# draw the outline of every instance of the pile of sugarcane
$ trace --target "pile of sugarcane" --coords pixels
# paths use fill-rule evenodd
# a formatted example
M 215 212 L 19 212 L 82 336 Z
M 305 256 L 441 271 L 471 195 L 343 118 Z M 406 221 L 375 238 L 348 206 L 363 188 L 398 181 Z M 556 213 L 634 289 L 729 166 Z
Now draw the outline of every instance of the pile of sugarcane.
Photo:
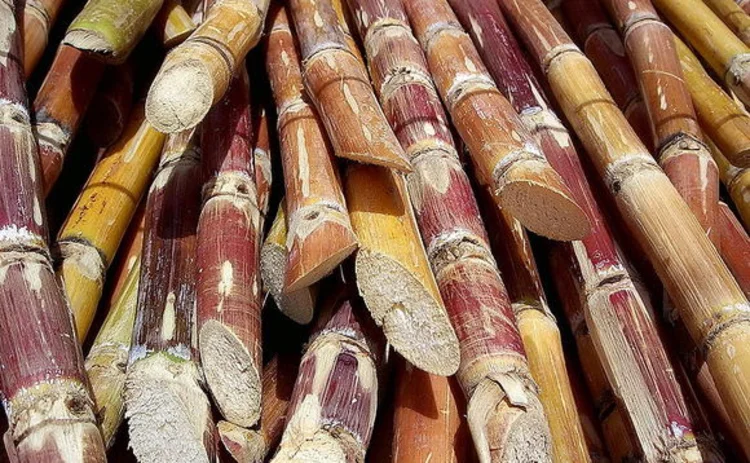
M 0 0 L 0 384 L 5 414 L 0 462 L 297 462 L 303 463 L 747 462 L 750 453 L 750 0 L 531 0 L 87 0 Z

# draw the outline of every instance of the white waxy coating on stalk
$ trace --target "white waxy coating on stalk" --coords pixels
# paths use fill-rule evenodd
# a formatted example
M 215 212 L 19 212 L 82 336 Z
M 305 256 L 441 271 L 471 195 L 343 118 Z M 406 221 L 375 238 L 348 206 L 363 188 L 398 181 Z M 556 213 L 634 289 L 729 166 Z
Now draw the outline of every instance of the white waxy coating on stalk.
M 176 326 L 175 316 L 176 317 L 174 304 L 175 306 L 176 297 L 174 293 L 170 291 L 166 299 L 165 307 L 163 312 L 162 319 L 161 336 L 163 340 L 167 341 L 173 338 Z
M 299 179 L 301 186 L 302 196 L 307 198 L 310 194 L 310 182 L 309 159 L 309 155 L 306 144 L 305 131 L 304 126 L 299 126 L 297 130 L 297 148 L 299 156 L 298 157 Z

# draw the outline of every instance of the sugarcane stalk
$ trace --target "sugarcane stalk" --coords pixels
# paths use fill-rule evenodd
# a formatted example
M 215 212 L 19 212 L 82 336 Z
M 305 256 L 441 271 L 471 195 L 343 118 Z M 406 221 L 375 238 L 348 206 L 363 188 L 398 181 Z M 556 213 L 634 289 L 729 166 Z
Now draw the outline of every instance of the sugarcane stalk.
M 34 119 L 33 124 L 39 147 L 46 196 L 57 181 L 70 145 L 77 132 L 85 114 L 90 113 L 87 119 L 88 134 L 99 146 L 107 146 L 116 141 L 127 122 L 132 103 L 134 68 L 138 66 L 137 59 L 105 72 L 105 64 L 85 52 L 62 43 L 34 101 Z M 167 32 L 157 29 L 161 39 L 166 40 Z M 166 11 L 169 5 L 165 5 L 161 11 Z M 162 26 L 168 29 L 169 23 Z
M 611 95 L 643 143 L 651 148 L 653 139 L 645 103 L 639 90 L 637 81 L 620 36 L 611 24 L 599 1 L 575 0 L 565 0 L 562 5 L 567 21 L 571 24 L 574 36 L 582 50 L 592 62 Z
M 43 54 L 47 46 L 50 32 L 56 21 L 60 11 L 66 0 L 26 0 L 23 7 L 23 32 L 24 48 L 23 52 L 24 66 L 24 73 L 27 79 L 32 74 Z
M 583 301 L 580 294 L 580 286 L 577 282 L 573 263 L 565 254 L 563 248 L 553 248 L 549 258 L 550 270 L 555 275 L 554 284 L 558 298 L 575 340 L 578 355 L 586 383 L 608 452 L 613 462 L 638 461 L 641 455 L 634 431 L 630 425 L 623 406 L 618 402 L 596 349 L 592 335 L 587 325 Z
M 34 101 L 33 107 L 34 117 L 33 127 L 38 142 L 45 196 L 49 193 L 58 178 L 72 140 L 76 133 L 86 111 L 92 100 L 105 69 L 105 65 L 73 47 L 62 44 L 59 49 Z
M 133 340 L 130 352 L 125 387 L 126 417 L 129 423 L 130 446 L 139 462 L 208 462 L 213 460 L 214 448 L 213 425 L 208 399 L 200 387 L 194 334 L 196 330 L 194 310 L 196 299 L 196 231 L 200 210 L 200 160 L 191 130 L 170 137 L 165 145 L 156 175 L 149 191 L 146 208 L 146 221 Z
M 750 117 L 740 105 L 728 95 L 714 81 L 703 68 L 699 60 L 679 38 L 674 39 L 687 86 L 691 95 L 699 121 L 707 136 L 718 145 L 720 149 L 733 164 L 740 165 L 747 164 L 750 159 Z
M 627 55 L 624 44 L 607 17 L 606 13 L 598 1 L 592 2 L 584 0 L 566 0 L 562 5 L 569 22 L 574 26 L 573 31 L 583 51 L 595 66 L 597 71 L 612 97 L 643 144 L 652 150 L 654 141 L 646 108 L 632 67 Z M 606 199 L 606 189 L 601 181 L 594 181 L 589 185 L 596 190 L 595 196 L 604 199 L 601 209 L 608 212 L 607 217 L 610 223 L 610 229 L 631 263 L 638 269 L 652 294 L 659 297 L 663 296 L 663 288 L 642 248 L 628 231 L 624 220 L 618 212 L 613 200 Z
M 84 368 L 83 358 L 63 293 L 54 276 L 47 240 L 47 232 L 37 149 L 32 130 L 24 85 L 21 27 L 16 21 L 23 3 L 5 0 L 0 2 L 0 166 L 3 188 L 0 194 L 0 338 L 0 386 L 9 427 L 4 437 L 5 448 L 11 458 L 20 462 L 71 461 L 106 462 L 105 451 L 95 414 L 95 407 Z
M 332 296 L 321 306 L 320 317 L 302 359 L 287 414 L 285 429 L 277 452 L 271 461 L 277 463 L 293 461 L 364 462 L 374 424 L 378 404 L 379 374 L 382 366 L 385 344 L 380 333 L 362 305 L 362 301 L 351 294 L 355 291 L 347 287 L 334 287 L 328 289 Z
M 733 32 L 747 45 L 750 45 L 750 17 L 734 0 L 704 0 L 704 2 L 725 24 Z
M 618 25 L 636 74 L 649 114 L 657 159 L 660 165 L 695 215 L 714 244 L 720 243 L 717 230 L 719 185 L 718 170 L 703 140 L 689 92 L 684 80 L 672 32 L 660 19 L 649 0 L 604 0 L 605 4 Z
M 356 41 L 359 37 L 355 38 L 351 31 L 352 29 L 356 29 L 356 25 L 352 25 L 354 21 L 348 9 L 344 4 L 345 0 L 331 0 L 331 3 L 336 13 L 341 30 L 345 37 L 345 40 L 350 51 L 356 55 L 359 60 L 364 62 L 364 58 L 361 52 L 361 42 Z
M 739 213 L 739 215 L 747 230 L 750 230 L 750 169 L 743 169 L 732 165 L 726 158 L 716 145 L 711 140 L 707 140 L 712 154 L 718 166 L 721 180 Z
M 84 7 L 68 28 L 62 42 L 81 51 L 109 64 L 123 64 L 145 34 L 162 6 L 164 0 L 90 0 Z
M 160 131 L 174 133 L 189 129 L 201 122 L 213 105 L 220 101 L 227 90 L 233 75 L 242 64 L 247 53 L 259 42 L 270 0 L 217 0 L 208 9 L 202 22 L 189 38 L 169 52 L 149 90 L 146 105 L 147 119 Z
M 111 280 L 112 284 L 110 290 L 102 303 L 107 307 L 112 307 L 116 301 L 125 284 L 127 278 L 135 264 L 140 262 L 145 224 L 145 201 L 141 201 L 132 219 L 128 230 L 122 241 L 117 253 L 117 257 L 112 265 L 111 276 Z
M 178 45 L 188 38 L 197 27 L 190 15 L 182 5 L 181 0 L 165 0 L 161 8 L 157 14 L 153 22 L 153 30 L 157 35 L 160 42 L 163 43 L 166 49 L 170 49 Z
M 291 397 L 296 378 L 299 365 L 299 356 L 281 353 L 274 356 L 265 366 L 263 371 L 262 400 L 260 420 L 257 427 L 253 429 L 245 429 L 227 421 L 220 421 L 217 426 L 221 440 L 225 448 L 236 461 L 248 463 L 262 463 L 266 457 L 277 445 L 281 438 L 284 429 L 287 410 Z
M 452 324 L 456 329 L 461 351 L 461 363 L 457 375 L 468 400 L 469 422 L 480 459 L 490 462 L 492 449 L 499 447 L 495 461 L 513 453 L 527 460 L 547 459 L 549 433 L 531 376 L 508 296 L 493 258 L 468 177 L 463 170 L 437 92 L 431 80 L 425 58 L 409 27 L 405 11 L 398 1 L 371 2 L 366 0 L 350 0 L 350 5 L 366 49 L 372 79 L 386 114 L 414 168 L 408 179 L 409 192 L 429 260 Z M 518 446 L 516 435 L 532 436 L 536 441 L 533 448 Z M 504 435 L 498 442 L 491 442 L 494 435 Z M 495 406 L 499 412 L 489 412 Z
M 359 291 L 377 324 L 382 327 L 390 344 L 413 365 L 431 373 L 445 376 L 454 374 L 459 366 L 459 343 L 444 306 L 423 245 L 409 198 L 405 179 L 398 174 L 377 166 L 355 165 L 348 165 L 344 178 L 344 189 L 353 227 L 359 241 L 359 249 L 356 256 L 356 272 Z
M 690 210 L 639 140 L 604 88 L 592 65 L 576 47 L 538 0 L 501 0 L 501 5 L 544 72 L 556 98 L 586 149 L 599 175 L 603 179 L 632 232 L 646 252 L 696 345 L 703 351 L 721 397 L 739 433 L 750 431 L 750 383 L 739 382 L 735 379 L 750 373 L 750 305 Z M 749 455 L 750 443 L 743 443 Z
M 574 437 L 576 442 L 581 442 L 583 430 L 580 426 L 576 429 L 575 424 L 580 423 L 576 411 L 570 419 L 562 419 L 559 411 L 575 405 L 570 383 L 554 408 L 550 408 L 547 394 L 551 389 L 563 387 L 559 378 L 555 378 L 552 372 L 560 373 L 559 369 L 550 369 L 548 365 L 544 365 L 550 355 L 563 356 L 562 347 L 554 347 L 560 338 L 559 329 L 554 325 L 556 333 L 552 329 L 554 320 L 543 291 L 530 243 L 523 228 L 507 214 L 485 206 L 485 217 L 492 231 L 490 238 L 507 285 L 518 323 L 531 363 L 532 375 L 540 384 L 542 400 L 555 436 L 559 439 L 570 438 L 570 430 L 580 433 Z M 595 403 L 612 394 L 611 389 L 599 361 L 599 357 L 589 335 L 586 352 L 579 343 L 579 354 L 582 359 L 586 356 L 593 359 L 595 368 L 585 364 L 585 372 L 594 378 L 595 382 L 590 384 Z M 615 416 L 602 415 L 603 411 L 609 412 L 609 408 L 597 407 L 605 431 L 612 429 L 614 422 L 618 431 L 628 430 L 627 416 L 618 409 Z M 633 444 L 629 434 L 619 435 L 615 433 L 611 436 L 616 443 L 622 441 L 622 445 L 629 447 Z M 549 334 L 546 340 L 535 329 L 540 321 Z M 566 287 L 575 288 L 575 282 L 571 281 Z M 620 455 L 632 455 L 632 451 L 624 451 Z M 562 250 L 569 246 L 558 245 L 556 249 Z M 537 370 L 546 366 L 548 373 Z M 612 455 L 616 455 L 615 449 L 609 448 Z M 574 259 L 569 265 L 579 265 Z M 584 320 L 585 316 L 581 310 L 580 319 Z M 555 271 L 555 282 L 560 277 Z M 489 206 L 490 200 L 486 199 L 484 204 Z M 561 358 L 562 369 L 566 363 Z M 616 458 L 615 461 L 626 461 Z M 615 399 L 611 396 L 610 402 Z
M 720 210 L 720 219 L 719 223 L 721 242 L 722 255 L 727 265 L 745 294 L 750 298 L 750 238 L 733 212 L 723 201 L 719 206 Z
M 307 287 L 291 292 L 283 292 L 284 286 L 286 266 L 288 260 L 286 244 L 287 240 L 287 231 L 285 207 L 285 200 L 282 199 L 271 228 L 268 233 L 262 247 L 261 252 L 260 270 L 264 288 L 271 294 L 277 307 L 281 312 L 294 321 L 301 324 L 308 324 L 313 320 L 317 291 L 315 286 Z
M 392 418 L 393 434 L 390 450 L 392 463 L 423 463 L 427 461 L 438 461 L 446 463 L 466 463 L 477 460 L 472 450 L 471 436 L 466 422 L 463 417 L 466 412 L 466 403 L 456 378 L 432 375 L 416 368 L 400 359 L 395 368 L 395 390 L 393 400 L 394 413 Z
M 538 142 L 550 163 L 565 180 L 577 202 L 583 206 L 593 226 L 592 232 L 579 243 L 553 245 L 563 247 L 577 268 L 584 269 L 581 294 L 585 296 L 587 324 L 597 340 L 597 351 L 609 373 L 612 388 L 617 391 L 633 427 L 639 430 L 639 442 L 648 461 L 659 459 L 665 441 L 668 447 L 676 446 L 687 455 L 695 452 L 696 440 L 690 433 L 690 419 L 666 353 L 647 308 L 636 294 L 636 289 L 618 253 L 614 239 L 605 224 L 605 218 L 595 201 L 571 137 L 544 99 L 544 92 L 509 29 L 497 4 L 478 0 L 460 2 L 452 2 L 460 20 L 468 27 L 492 75 L 509 98 Z M 509 262 L 522 261 L 509 270 L 502 269 L 503 275 L 515 275 L 525 272 L 521 289 L 509 284 L 514 301 L 543 301 L 543 295 L 528 241 L 517 226 L 505 216 L 496 218 L 496 230 L 502 231 L 500 241 L 506 243 L 506 252 L 498 260 L 505 265 Z M 668 430 L 672 422 L 684 423 L 686 432 Z M 566 428 L 573 419 L 557 426 L 560 433 L 570 433 Z M 531 304 L 542 314 L 547 303 Z M 654 399 L 647 398 L 643 390 L 656 391 Z M 519 323 L 522 317 L 531 318 L 517 308 Z M 585 450 L 581 432 L 578 450 Z M 570 392 L 568 403 L 573 403 Z
M 105 444 L 108 448 L 112 446 L 124 417 L 125 409 L 123 394 L 125 386 L 126 369 L 130 350 L 138 296 L 138 283 L 140 276 L 140 256 L 137 256 L 133 267 L 125 275 L 122 289 L 109 309 L 108 314 L 86 358 L 85 366 L 91 385 L 98 409 L 98 414 Z
M 745 104 L 750 104 L 750 47 L 742 42 L 711 10 L 702 0 L 652 0 L 653 4 L 680 33 L 697 51 L 718 76 L 722 78 L 726 86 Z M 750 160 L 745 160 L 744 166 L 750 166 Z
M 136 65 L 132 59 L 119 66 L 109 67 L 105 72 L 102 81 L 89 107 L 85 121 L 87 134 L 90 140 L 98 147 L 107 147 L 117 141 L 122 134 L 127 123 L 133 106 L 133 99 L 135 88 L 135 79 Z
M 270 79 L 277 108 L 281 158 L 284 174 L 288 226 L 287 237 L 287 258 L 284 287 L 284 291 L 293 292 L 313 284 L 328 274 L 356 249 L 357 241 L 351 226 L 334 155 L 317 112 L 309 102 L 303 84 L 301 59 L 296 47 L 296 39 L 289 26 L 286 11 L 280 7 L 274 9 L 269 16 L 270 30 L 266 47 L 266 68 Z
M 750 0 L 735 0 L 735 1 L 740 8 L 747 13 L 750 14 Z
M 414 31 L 424 50 L 437 87 L 458 132 L 466 143 L 480 182 L 493 190 L 498 206 L 510 211 L 523 225 L 536 233 L 555 239 L 567 240 L 583 238 L 590 230 L 587 218 L 559 176 L 549 165 L 511 105 L 498 89 L 485 68 L 479 55 L 470 38 L 458 22 L 446 1 L 414 0 L 405 3 Z
M 203 206 L 198 224 L 197 255 L 198 277 L 197 281 L 198 341 L 201 364 L 208 388 L 218 409 L 227 421 L 246 427 L 254 426 L 260 415 L 262 358 L 261 343 L 261 322 L 262 296 L 259 271 L 260 243 L 262 239 L 252 156 L 252 133 L 249 95 L 249 79 L 245 70 L 241 69 L 222 101 L 213 108 L 202 125 L 202 157 L 205 183 L 203 189 Z
M 124 399 L 123 395 L 128 354 L 130 349 L 137 301 L 137 285 L 139 277 L 145 215 L 145 202 L 141 202 L 118 252 L 111 277 L 112 284 L 108 295 L 101 303 L 107 310 L 107 315 L 87 355 L 85 365 L 97 405 L 99 418 L 105 445 L 111 449 L 124 417 Z
M 144 119 L 143 108 L 138 106 L 131 117 L 126 131 L 117 144 L 113 145 L 97 164 L 58 234 L 57 245 L 61 259 L 58 269 L 74 317 L 79 338 L 84 341 L 93 320 L 102 292 L 107 271 L 126 232 L 140 200 L 147 188 L 153 171 L 157 164 L 165 136 L 152 128 Z
M 302 56 L 304 84 L 325 128 L 336 156 L 370 164 L 383 166 L 408 172 L 412 169 L 408 160 L 386 120 L 367 77 L 367 71 L 349 35 L 345 33 L 331 0 L 291 0 L 289 6 Z M 330 85 L 335 81 L 340 81 L 339 85 Z

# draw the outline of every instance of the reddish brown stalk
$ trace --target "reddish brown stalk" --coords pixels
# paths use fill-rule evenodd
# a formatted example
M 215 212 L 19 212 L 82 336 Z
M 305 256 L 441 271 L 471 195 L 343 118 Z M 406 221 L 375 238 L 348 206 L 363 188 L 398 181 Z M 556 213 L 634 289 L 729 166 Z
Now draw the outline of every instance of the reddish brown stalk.
M 684 80 L 672 33 L 668 26 L 661 21 L 649 0 L 603 0 L 612 16 L 616 19 L 625 43 L 628 54 L 634 67 L 650 118 L 657 160 L 678 191 L 695 215 L 714 244 L 719 244 L 719 235 L 717 231 L 719 188 L 718 169 L 703 141 L 690 94 Z
M 378 402 L 379 371 L 384 353 L 384 340 L 359 298 L 351 295 L 353 289 L 341 285 L 327 290 L 331 297 L 321 308 L 318 323 L 310 338 L 309 346 L 302 358 L 287 416 L 286 426 L 278 451 L 271 462 L 279 463 L 293 461 L 317 461 L 333 463 L 363 462 L 373 429 Z
M 251 122 L 249 92 L 249 79 L 245 70 L 241 69 L 222 101 L 212 108 L 202 126 L 202 158 L 205 183 L 203 189 L 203 206 L 198 224 L 197 251 L 198 278 L 196 283 L 198 320 L 198 344 L 203 372 L 209 390 L 219 410 L 227 421 L 248 428 L 255 424 L 260 414 L 262 354 L 261 349 L 261 321 L 262 295 L 260 287 L 259 263 L 261 232 L 251 148 Z
M 29 78 L 42 56 L 47 46 L 50 31 L 54 25 L 61 9 L 65 2 L 64 0 L 25 0 L 23 14 L 23 29 L 24 48 L 23 53 L 25 77 Z
M 461 349 L 461 363 L 457 376 L 469 400 L 469 421 L 480 458 L 488 462 L 493 449 L 500 449 L 492 458 L 498 461 L 508 455 L 515 454 L 526 460 L 547 459 L 549 433 L 530 373 L 509 300 L 492 255 L 468 177 L 462 169 L 444 112 L 428 70 L 425 58 L 409 27 L 407 17 L 399 1 L 349 0 L 367 52 L 372 78 L 386 114 L 413 166 L 414 172 L 408 176 L 410 195 L 430 263 L 452 324 L 456 329 Z M 520 434 L 535 442 L 533 446 L 526 448 Z M 495 441 L 496 434 L 504 436 Z
M 553 248 L 549 259 L 550 269 L 553 275 L 558 297 L 574 337 L 583 373 L 602 432 L 605 443 L 613 462 L 639 461 L 640 455 L 634 430 L 630 425 L 623 407 L 619 404 L 607 378 L 606 372 L 596 351 L 595 344 L 588 326 L 580 293 L 580 285 L 570 265 L 575 265 L 564 252 L 563 248 Z
M 555 171 L 551 168 L 510 104 L 495 86 L 469 36 L 464 31 L 445 0 L 415 0 L 406 2 L 407 11 L 417 37 L 425 51 L 436 85 L 459 133 L 467 145 L 480 182 L 493 191 L 498 205 L 509 211 L 527 227 L 535 232 L 554 239 L 580 239 L 590 231 L 587 217 L 571 196 L 569 191 Z
M 583 206 L 593 226 L 592 233 L 579 242 L 553 245 L 561 247 L 575 267 L 581 269 L 580 292 L 585 308 L 584 315 L 596 342 L 597 352 L 608 372 L 608 377 L 632 425 L 637 431 L 638 442 L 645 457 L 650 462 L 670 454 L 675 448 L 673 458 L 686 458 L 697 451 L 686 406 L 649 309 L 640 298 L 628 272 L 618 253 L 614 239 L 605 224 L 605 218 L 595 201 L 570 135 L 544 99 L 543 90 L 536 80 L 530 65 L 523 56 L 520 46 L 510 32 L 497 3 L 480 0 L 468 0 L 464 2 L 453 2 L 461 20 L 468 26 L 491 73 L 507 94 L 550 162 L 568 184 L 576 200 Z M 519 228 L 506 221 L 504 227 L 498 219 L 498 229 L 505 230 L 504 241 L 508 244 L 513 242 L 526 243 L 526 238 L 518 233 Z M 531 257 L 528 243 L 520 244 L 499 261 Z M 537 277 L 537 285 L 527 284 L 527 292 L 537 286 L 535 297 L 542 297 Z M 675 421 L 685 428 L 677 430 L 669 429 Z M 652 398 L 643 391 L 653 391 Z
M 264 368 L 263 373 L 261 413 L 258 425 L 255 429 L 245 429 L 226 421 L 220 421 L 217 426 L 223 445 L 236 461 L 247 463 L 262 463 L 266 457 L 277 445 L 281 438 L 284 428 L 288 405 L 291 399 L 299 364 L 299 355 L 281 353 L 274 356 Z
M 106 147 L 112 144 L 120 137 L 127 122 L 133 103 L 136 65 L 133 58 L 122 65 L 108 68 L 105 72 L 100 85 L 87 112 L 86 121 L 86 132 L 89 138 L 99 147 Z
M 38 141 L 45 196 L 53 187 L 60 173 L 71 142 L 92 100 L 106 66 L 92 57 L 70 46 L 61 45 L 45 78 L 33 104 L 34 120 L 34 130 Z
M 330 0 L 291 0 L 289 4 L 301 50 L 304 66 L 304 77 L 305 85 L 326 129 L 335 153 L 337 156 L 365 163 L 379 165 L 408 172 L 412 170 L 408 160 L 386 120 L 371 87 L 364 64 L 354 49 L 339 21 L 338 16 Z M 332 85 L 335 80 L 341 84 Z
M 591 63 L 576 47 L 539 0 L 498 0 L 543 71 L 557 100 L 583 143 L 599 176 L 607 186 L 630 230 L 644 249 L 680 313 L 681 318 L 699 349 L 706 353 L 706 361 L 728 411 L 740 433 L 750 431 L 750 383 L 736 379 L 750 374 L 750 304 L 688 207 L 632 130 L 605 89 Z M 647 387 L 640 390 L 662 390 L 663 384 L 658 387 Z M 669 412 L 679 417 L 679 409 Z M 746 450 L 750 456 L 750 440 Z
M 571 25 L 576 39 L 588 58 L 592 61 L 612 97 L 644 144 L 651 147 L 653 140 L 647 110 L 632 67 L 625 50 L 625 47 L 618 33 L 610 23 L 599 1 L 579 0 L 564 0 L 562 5 L 566 18 Z
M 200 209 L 200 160 L 193 142 L 193 132 L 189 131 L 170 137 L 165 146 L 159 168 L 149 192 L 146 208 L 146 222 L 138 296 L 138 304 L 125 388 L 126 413 L 129 423 L 130 446 L 139 462 L 210 462 L 214 453 L 213 428 L 209 402 L 200 387 L 194 334 L 197 266 L 196 261 L 196 230 Z
M 47 233 L 37 150 L 31 125 L 24 85 L 21 27 L 16 21 L 22 2 L 3 0 L 0 4 L 0 173 L 3 187 L 0 193 L 0 337 L 0 387 L 10 428 L 4 438 L 6 450 L 13 461 L 32 463 L 54 461 L 105 462 L 106 458 L 103 441 L 96 421 L 95 408 L 84 368 L 84 362 L 64 295 L 54 276 L 47 241 Z
M 476 461 L 471 443 L 471 438 L 467 423 L 463 418 L 466 412 L 466 403 L 456 379 L 432 375 L 416 368 L 399 358 L 395 374 L 395 391 L 393 399 L 394 410 L 392 420 L 393 434 L 389 449 L 391 463 L 422 463 L 430 461 L 445 463 L 467 463 Z
M 722 255 L 730 270 L 746 295 L 750 298 L 750 238 L 732 210 L 724 203 L 720 201 L 719 206 L 720 212 L 718 228 L 721 239 L 721 243 Z
M 285 277 L 285 291 L 292 292 L 313 284 L 328 274 L 357 248 L 357 240 L 352 228 L 332 150 L 317 112 L 308 101 L 302 78 L 302 64 L 296 46 L 296 38 L 289 26 L 286 11 L 281 7 L 277 7 L 268 13 L 270 29 L 266 50 L 266 65 L 276 103 L 287 209 L 287 259 Z

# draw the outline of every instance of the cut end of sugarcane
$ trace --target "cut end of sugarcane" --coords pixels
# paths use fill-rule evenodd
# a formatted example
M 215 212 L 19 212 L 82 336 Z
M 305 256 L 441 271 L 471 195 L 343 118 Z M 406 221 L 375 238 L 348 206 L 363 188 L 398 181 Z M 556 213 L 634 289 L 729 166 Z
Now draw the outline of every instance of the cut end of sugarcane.
M 313 319 L 315 302 L 315 293 L 311 287 L 306 287 L 296 291 L 283 292 L 284 276 L 287 259 L 286 249 L 283 245 L 267 242 L 261 250 L 261 275 L 264 285 L 272 296 L 279 310 L 285 315 L 297 323 L 305 325 L 310 323 Z
M 381 326 L 389 342 L 401 355 L 418 368 L 436 375 L 449 376 L 457 371 L 460 360 L 458 340 L 440 300 L 436 300 L 424 285 L 399 263 L 385 255 L 360 248 L 355 261 L 358 289 L 377 324 Z
M 725 76 L 725 81 L 730 90 L 746 105 L 750 105 L 750 54 L 742 53 L 735 56 L 730 60 Z
M 104 445 L 101 434 L 97 425 L 92 402 L 89 398 L 86 387 L 78 380 L 59 380 L 47 382 L 41 382 L 33 386 L 22 390 L 6 403 L 6 409 L 10 411 L 11 427 L 5 438 L 8 444 L 13 445 L 13 450 L 20 461 L 38 462 L 59 460 L 62 456 L 69 461 L 106 462 Z
M 552 462 L 551 436 L 541 403 L 535 394 L 523 393 L 523 388 L 518 380 L 519 389 L 506 392 L 500 384 L 490 379 L 484 379 L 477 386 L 471 395 L 467 408 L 467 419 L 480 463 L 499 463 Z M 524 400 L 523 404 L 519 403 L 520 397 Z
M 276 454 L 271 461 L 272 463 L 311 462 L 344 463 L 355 461 L 363 461 L 364 455 L 361 443 L 353 436 L 341 428 L 324 423 L 321 406 L 316 395 L 308 395 L 297 408 L 287 424 L 282 441 Z
M 309 287 L 331 273 L 339 264 L 355 251 L 358 245 L 357 240 L 350 226 L 345 226 L 334 221 L 320 221 L 317 215 L 308 220 L 300 219 L 310 222 L 316 221 L 317 225 L 300 224 L 296 227 L 303 238 L 294 239 L 287 257 L 284 293 L 293 292 Z M 302 227 L 315 227 L 310 234 Z M 311 212 L 323 215 L 326 212 L 313 211 Z
M 262 463 L 268 451 L 265 440 L 259 431 L 247 429 L 226 421 L 220 421 L 217 426 L 220 438 L 225 448 L 235 461 L 246 463 Z
M 145 463 L 184 462 L 209 462 L 212 452 L 206 448 L 206 436 L 211 433 L 212 426 L 210 405 L 198 382 L 199 373 L 195 363 L 174 358 L 164 353 L 154 353 L 129 365 L 125 389 L 126 417 L 129 421 L 130 446 L 139 462 Z
M 256 365 L 252 355 L 236 335 L 223 324 L 215 320 L 208 320 L 201 327 L 198 338 L 201 363 L 208 388 L 219 410 L 227 420 L 240 426 L 251 427 L 259 420 L 261 404 L 261 386 L 260 365 Z
M 114 47 L 103 37 L 94 31 L 82 29 L 70 29 L 65 35 L 62 43 L 75 48 L 83 52 L 87 53 L 108 64 L 121 64 L 124 60 L 114 55 Z
M 580 240 L 590 233 L 591 227 L 588 217 L 585 212 L 576 202 L 569 191 L 555 171 L 544 162 L 533 160 L 529 160 L 511 168 L 502 178 L 497 194 L 501 207 L 506 210 L 528 229 L 534 233 L 553 240 L 566 241 Z
M 149 123 L 157 130 L 164 133 L 177 133 L 193 128 L 203 120 L 209 111 L 213 103 L 213 81 L 210 71 L 198 61 L 189 60 L 161 70 L 155 79 L 148 93 L 145 106 L 146 114 Z

